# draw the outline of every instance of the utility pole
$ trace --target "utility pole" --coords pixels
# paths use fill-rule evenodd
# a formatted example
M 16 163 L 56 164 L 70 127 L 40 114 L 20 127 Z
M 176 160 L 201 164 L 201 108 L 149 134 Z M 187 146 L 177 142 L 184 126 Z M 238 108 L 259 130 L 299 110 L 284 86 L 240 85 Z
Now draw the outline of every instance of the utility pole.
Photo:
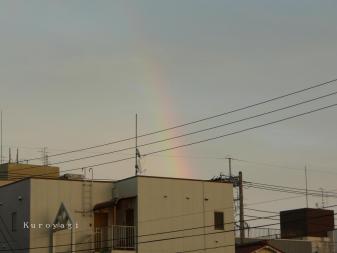
M 221 182 L 230 183 L 234 186 L 232 187 L 238 189 L 239 195 L 237 198 L 234 198 L 234 202 L 239 202 L 239 221 L 240 239 L 240 243 L 242 244 L 244 243 L 245 233 L 244 211 L 243 198 L 243 176 L 241 171 L 240 171 L 238 176 L 233 176 L 231 171 L 232 167 L 231 166 L 231 162 L 232 158 L 227 158 L 229 161 L 229 170 L 230 176 L 226 176 L 220 172 L 220 176 L 214 177 L 210 180 Z
M 243 244 L 245 236 L 244 219 L 244 214 L 243 197 L 243 182 L 242 173 L 240 170 L 239 175 L 239 190 L 240 208 L 240 243 Z

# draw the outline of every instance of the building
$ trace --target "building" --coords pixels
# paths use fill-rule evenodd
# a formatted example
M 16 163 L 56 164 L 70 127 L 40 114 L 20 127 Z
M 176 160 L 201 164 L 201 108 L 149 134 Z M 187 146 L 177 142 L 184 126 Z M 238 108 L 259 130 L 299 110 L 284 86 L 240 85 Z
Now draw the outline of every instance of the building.
M 300 208 L 302 209 L 289 210 L 280 212 L 281 234 L 281 238 L 285 239 L 289 238 L 312 237 L 328 237 L 328 231 L 334 230 L 334 211 L 325 209 L 313 208 Z
M 336 252 L 337 239 L 334 222 L 334 212 L 330 210 L 315 208 L 302 208 L 300 209 L 289 210 L 280 212 L 280 230 L 275 229 L 263 228 L 258 233 L 254 232 L 254 228 L 252 231 L 246 230 L 246 236 L 245 243 L 257 243 L 262 241 L 266 242 L 271 246 L 281 250 L 282 252 L 289 253 L 331 253 Z M 261 236 L 256 236 L 258 234 Z
M 0 186 L 3 185 L 16 181 L 24 177 L 31 177 L 36 176 L 44 178 L 58 178 L 59 176 L 59 168 L 57 167 L 44 165 L 40 165 L 24 164 L 18 162 L 14 163 L 9 162 L 7 163 L 0 164 Z
M 254 242 L 236 246 L 236 253 L 285 253 L 276 248 L 271 245 L 266 241 L 256 241 L 258 242 Z
M 214 253 L 223 252 L 234 253 L 235 249 L 232 188 L 232 184 L 200 180 L 139 176 L 132 177 L 117 181 L 101 181 L 87 180 L 69 175 L 61 178 L 28 178 L 10 183 L 0 187 L 0 237 L 1 247 L 9 253 L 21 248 L 20 252 L 54 252 L 58 253 L 74 251 L 85 252 L 102 251 L 116 253 L 138 252 L 142 253 L 175 252 L 210 252 Z

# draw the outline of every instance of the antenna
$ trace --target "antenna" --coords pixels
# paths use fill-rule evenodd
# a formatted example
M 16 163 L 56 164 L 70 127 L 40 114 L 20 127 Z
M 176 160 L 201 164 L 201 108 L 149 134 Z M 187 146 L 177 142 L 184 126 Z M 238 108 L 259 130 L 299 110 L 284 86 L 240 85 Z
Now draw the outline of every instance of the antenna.
M 322 208 L 326 207 L 325 206 L 324 193 L 324 188 L 319 188 L 321 191 L 321 198 Z
M 138 148 L 138 117 L 136 113 L 135 120 L 135 174 L 137 177 L 139 168 L 138 165 L 138 157 L 139 153 Z
M 226 158 L 228 159 L 229 165 L 229 177 L 232 177 L 232 168 L 231 164 L 232 158 L 230 157 Z
M 141 156 L 140 152 L 138 148 L 138 118 L 136 113 L 135 130 L 135 174 L 136 176 L 142 174 L 144 172 L 141 166 L 140 161 Z
M 305 191 L 306 197 L 306 206 L 308 209 L 308 187 L 307 172 L 307 167 L 305 164 L 305 178 L 306 192 Z
M 9 146 L 9 159 L 8 163 L 11 163 L 11 148 Z
M 44 166 L 48 166 L 48 156 L 47 147 L 43 147 L 45 148 L 42 148 L 41 152 L 42 154 L 41 159 L 42 163 Z

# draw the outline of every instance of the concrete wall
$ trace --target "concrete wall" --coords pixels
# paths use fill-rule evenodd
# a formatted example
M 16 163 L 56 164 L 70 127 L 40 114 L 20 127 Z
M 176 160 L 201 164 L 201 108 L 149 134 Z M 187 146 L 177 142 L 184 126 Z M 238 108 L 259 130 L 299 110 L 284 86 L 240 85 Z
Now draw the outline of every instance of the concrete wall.
M 133 197 L 137 196 L 137 177 L 133 177 L 125 179 L 113 183 L 114 187 L 113 191 L 114 193 L 113 195 L 118 198 L 126 198 Z
M 210 252 L 208 253 L 226 252 L 230 253 L 235 251 L 233 225 L 233 204 L 232 185 L 221 183 L 192 180 L 188 180 L 164 178 L 138 177 L 138 181 L 137 185 L 138 189 L 138 253 L 164 253 L 181 252 L 191 250 L 197 250 L 193 252 Z M 225 225 L 224 230 L 214 230 L 214 211 L 219 211 L 224 212 L 224 219 Z M 162 232 L 174 231 L 180 230 L 176 232 L 164 233 Z M 215 248 L 204 251 L 203 248 Z M 168 240 L 166 238 L 176 238 Z M 196 228 L 192 230 L 189 228 Z
M 0 187 L 0 242 L 4 242 L 9 241 L 11 247 L 6 247 L 3 249 L 13 248 L 11 249 L 25 248 L 29 247 L 29 229 L 24 229 L 23 225 L 24 221 L 29 221 L 30 210 L 29 206 L 30 200 L 30 180 L 25 180 L 23 181 L 14 183 L 4 186 Z M 12 213 L 16 211 L 16 231 L 12 231 Z M 2 249 L 6 245 L 1 245 Z M 29 252 L 27 251 L 19 251 L 22 252 Z M 6 238 L 3 237 L 3 233 L 4 234 Z
M 83 250 L 91 248 L 92 235 L 94 223 L 93 217 L 84 217 L 81 212 L 82 210 L 82 181 L 58 180 L 35 179 L 31 179 L 31 204 L 30 208 L 31 218 L 30 222 L 33 224 L 44 224 L 53 223 L 58 210 L 62 202 L 63 202 L 74 222 L 78 224 L 78 229 L 75 229 L 76 237 L 76 250 Z M 93 188 L 92 203 L 94 204 L 110 200 L 112 193 L 111 194 L 112 183 L 106 182 L 93 182 Z M 50 246 L 50 237 L 49 239 L 50 230 L 46 229 L 31 229 L 30 238 L 30 247 Z M 70 231 L 56 232 L 56 244 L 68 244 L 70 236 Z M 48 252 L 48 248 L 43 249 L 35 249 L 33 253 Z M 68 250 L 66 247 L 56 248 L 56 252 Z

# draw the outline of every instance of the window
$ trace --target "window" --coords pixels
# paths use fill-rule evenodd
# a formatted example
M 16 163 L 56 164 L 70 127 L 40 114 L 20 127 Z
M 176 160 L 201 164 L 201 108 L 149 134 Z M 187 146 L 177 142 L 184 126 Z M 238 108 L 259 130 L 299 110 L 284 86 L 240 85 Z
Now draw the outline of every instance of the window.
M 224 230 L 224 213 L 222 212 L 214 212 L 214 229 L 217 230 Z
M 12 230 L 14 233 L 17 229 L 17 214 L 16 212 L 12 212 L 11 221 L 12 219 Z
M 125 215 L 126 225 L 129 226 L 134 226 L 134 210 L 132 209 L 128 209 L 125 211 Z

